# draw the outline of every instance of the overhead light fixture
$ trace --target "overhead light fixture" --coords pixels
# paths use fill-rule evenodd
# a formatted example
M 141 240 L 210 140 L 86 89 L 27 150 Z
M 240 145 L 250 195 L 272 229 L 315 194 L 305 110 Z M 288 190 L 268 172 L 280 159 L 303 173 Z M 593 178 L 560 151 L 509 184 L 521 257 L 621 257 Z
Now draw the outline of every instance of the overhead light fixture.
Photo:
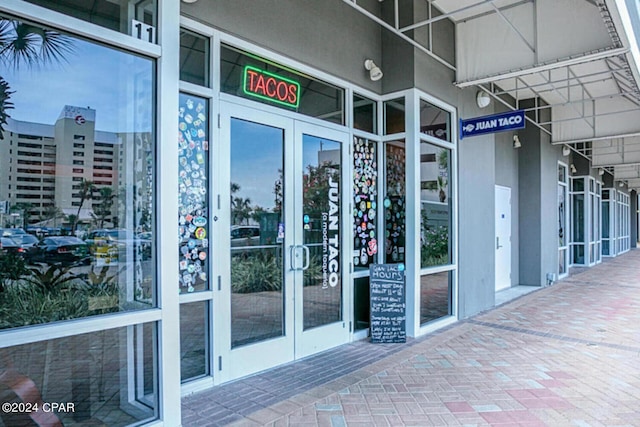
M 484 108 L 490 105 L 491 99 L 489 95 L 489 94 L 482 90 L 481 90 L 477 92 L 476 98 L 477 106 L 480 108 Z
M 605 171 L 603 168 L 599 168 L 598 170 L 598 174 L 601 176 L 604 175 Z
M 570 170 L 572 174 L 574 174 L 578 171 L 577 170 L 574 164 L 571 164 L 570 166 Z
M 565 157 L 569 156 L 569 155 L 571 152 L 571 148 L 569 146 L 565 145 L 564 145 L 562 149 L 562 155 Z
M 522 146 L 518 136 L 517 134 L 513 136 L 513 148 L 520 148 Z
M 369 71 L 369 76 L 372 81 L 376 81 L 380 80 L 383 76 L 383 73 L 380 68 L 376 65 L 372 59 L 366 59 L 364 63 L 364 65 L 365 69 Z

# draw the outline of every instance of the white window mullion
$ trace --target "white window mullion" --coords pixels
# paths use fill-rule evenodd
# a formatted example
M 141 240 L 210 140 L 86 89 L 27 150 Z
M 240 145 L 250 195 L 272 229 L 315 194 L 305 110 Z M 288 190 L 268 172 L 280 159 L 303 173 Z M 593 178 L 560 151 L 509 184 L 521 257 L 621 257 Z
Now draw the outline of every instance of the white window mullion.
M 179 279 L 178 263 L 179 255 L 179 239 L 176 230 L 178 215 L 179 181 L 178 164 L 176 160 L 178 127 L 180 23 L 177 18 L 180 14 L 180 2 L 173 0 L 159 0 L 159 39 L 162 49 L 162 57 L 158 60 L 157 149 L 157 177 L 156 181 L 158 253 L 157 262 L 157 281 L 159 293 L 159 304 L 162 309 L 162 317 L 159 326 L 159 391 L 160 417 L 166 425 L 181 425 L 180 384 L 180 347 L 174 343 L 179 342 L 180 330 L 179 300 L 176 296 Z

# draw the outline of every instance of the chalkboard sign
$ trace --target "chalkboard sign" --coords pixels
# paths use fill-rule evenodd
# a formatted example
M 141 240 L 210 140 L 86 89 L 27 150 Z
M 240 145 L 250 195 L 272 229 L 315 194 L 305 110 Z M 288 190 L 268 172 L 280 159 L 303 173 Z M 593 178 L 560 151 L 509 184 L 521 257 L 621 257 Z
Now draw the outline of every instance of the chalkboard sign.
M 370 269 L 370 327 L 371 343 L 406 343 L 406 314 L 405 291 L 405 275 L 401 264 L 371 264 Z

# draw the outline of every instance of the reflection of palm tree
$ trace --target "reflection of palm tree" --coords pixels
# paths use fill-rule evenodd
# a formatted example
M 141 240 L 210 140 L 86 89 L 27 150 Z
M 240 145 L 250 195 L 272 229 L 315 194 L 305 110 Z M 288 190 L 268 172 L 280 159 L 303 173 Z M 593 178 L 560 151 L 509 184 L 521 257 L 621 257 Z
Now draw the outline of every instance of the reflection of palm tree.
M 244 221 L 247 221 L 252 215 L 253 209 L 251 205 L 251 200 L 248 198 L 239 197 L 234 195 L 240 190 L 240 185 L 232 182 L 230 185 L 231 199 L 231 205 L 232 225 L 236 225 L 240 224 Z
M 17 69 L 22 65 L 30 67 L 42 64 L 49 64 L 64 61 L 64 55 L 73 52 L 73 42 L 71 38 L 58 32 L 15 20 L 0 18 L 0 61 Z
M 29 220 L 31 216 L 31 211 L 35 206 L 31 203 L 24 203 L 20 202 L 13 205 L 10 209 L 11 212 L 20 212 L 22 217 L 22 227 L 27 228 Z
M 232 206 L 233 224 L 240 224 L 244 221 L 247 221 L 251 216 L 252 212 L 251 201 L 249 198 L 235 197 L 233 199 Z
M 447 195 L 445 191 L 445 188 L 447 184 L 447 182 L 442 176 L 438 176 L 437 179 L 437 183 L 439 190 L 439 199 L 441 203 L 444 203 L 446 199 Z
M 98 199 L 99 203 L 95 215 L 92 215 L 96 221 L 98 228 L 103 228 L 106 220 L 111 214 L 115 196 L 111 187 L 103 187 L 99 189 Z
M 18 69 L 22 66 L 33 67 L 40 65 L 45 65 L 64 61 L 65 55 L 73 52 L 73 39 L 58 32 L 15 20 L 0 18 L 0 64 Z M 8 117 L 7 110 L 14 107 L 8 100 L 12 93 L 8 84 L 0 75 L 0 138 Z
M 10 88 L 7 82 L 0 76 L 0 139 L 4 139 L 3 133 L 4 127 L 7 123 L 7 120 L 9 116 L 7 110 L 14 108 L 13 103 L 8 100 L 13 92 L 14 91 L 10 91 Z
M 76 228 L 78 223 L 80 219 L 80 213 L 83 205 L 85 201 L 91 199 L 93 196 L 93 192 L 95 188 L 93 182 L 83 178 L 83 179 L 80 183 L 79 193 L 80 200 L 78 208 L 77 213 L 73 219 L 75 220 L 71 223 L 71 233 L 75 235 Z

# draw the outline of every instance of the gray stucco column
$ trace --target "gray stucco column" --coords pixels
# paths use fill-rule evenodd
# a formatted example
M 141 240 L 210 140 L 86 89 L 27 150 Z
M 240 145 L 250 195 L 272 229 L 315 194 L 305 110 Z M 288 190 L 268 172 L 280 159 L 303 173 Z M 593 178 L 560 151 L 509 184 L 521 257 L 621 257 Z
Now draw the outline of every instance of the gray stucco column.
M 522 145 L 518 154 L 518 197 L 519 273 L 519 285 L 544 286 L 547 273 L 557 273 L 558 256 L 556 215 L 557 207 L 557 179 L 558 161 L 561 156 L 561 149 L 550 144 L 550 135 L 527 121 L 526 128 L 517 132 Z M 534 100 L 520 101 L 520 108 L 527 108 L 536 105 Z M 543 122 L 549 120 L 542 115 L 551 116 L 547 108 L 539 111 Z

